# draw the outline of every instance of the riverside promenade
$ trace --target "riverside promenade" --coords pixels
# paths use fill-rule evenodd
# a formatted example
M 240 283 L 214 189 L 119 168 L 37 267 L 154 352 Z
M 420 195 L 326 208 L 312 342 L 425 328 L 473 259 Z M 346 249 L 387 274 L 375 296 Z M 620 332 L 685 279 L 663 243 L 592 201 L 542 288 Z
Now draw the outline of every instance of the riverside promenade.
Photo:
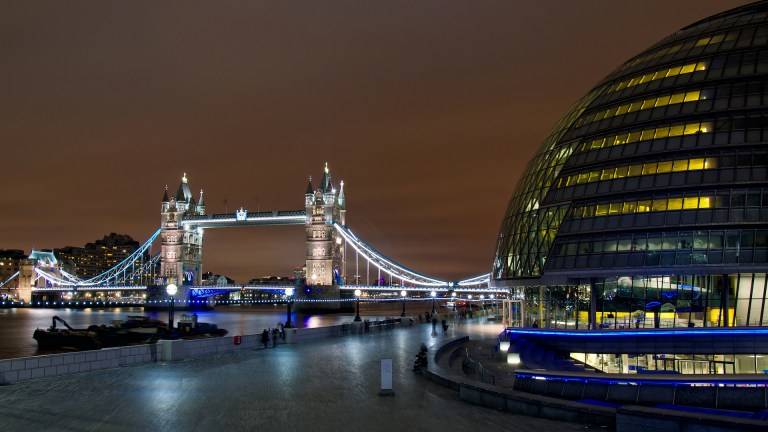
M 601 428 L 505 413 L 462 402 L 457 392 L 434 383 L 411 371 L 414 357 L 422 341 L 430 346 L 450 337 L 469 335 L 473 338 L 490 338 L 502 329 L 497 325 L 460 323 L 449 331 L 432 336 L 432 326 L 427 324 L 400 327 L 390 331 L 348 335 L 268 348 L 251 349 L 192 358 L 177 362 L 159 362 L 21 382 L 0 386 L 0 417 L 5 431 L 23 431 L 257 431 L 463 431 L 579 431 Z M 392 358 L 394 396 L 380 396 L 380 361 L 384 358 Z

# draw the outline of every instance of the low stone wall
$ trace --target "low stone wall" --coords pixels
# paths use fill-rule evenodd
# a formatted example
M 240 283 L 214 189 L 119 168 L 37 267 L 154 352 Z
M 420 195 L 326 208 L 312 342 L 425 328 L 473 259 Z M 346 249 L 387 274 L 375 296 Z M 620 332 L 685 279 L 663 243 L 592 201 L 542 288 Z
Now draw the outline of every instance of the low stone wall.
M 109 348 L 99 350 L 45 355 L 21 358 L 0 360 L 0 386 L 17 382 L 133 365 L 151 363 L 159 361 L 178 361 L 183 359 L 242 350 L 261 348 L 261 334 L 253 334 L 200 339 L 180 340 L 161 340 L 154 344 Z M 365 332 L 364 323 L 351 323 L 336 326 L 300 329 L 285 329 L 285 340 L 278 340 L 278 345 L 298 343 Z M 394 327 L 396 323 L 386 326 L 378 325 L 379 321 L 371 321 L 370 324 L 378 324 L 370 328 L 382 331 Z M 268 346 L 272 346 L 271 334 Z
M 139 345 L 126 347 L 108 348 L 96 351 L 88 351 L 46 355 L 13 359 L 0 360 L 0 384 L 7 384 L 34 379 L 45 378 L 130 365 L 148 363 L 159 360 L 158 345 Z

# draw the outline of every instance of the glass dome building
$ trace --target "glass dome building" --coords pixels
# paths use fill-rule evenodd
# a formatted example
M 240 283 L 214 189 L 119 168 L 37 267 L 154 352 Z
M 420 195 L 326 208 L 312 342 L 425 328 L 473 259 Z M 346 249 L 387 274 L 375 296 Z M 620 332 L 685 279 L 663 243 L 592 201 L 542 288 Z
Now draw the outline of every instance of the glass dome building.
M 767 324 L 768 222 L 768 2 L 760 2 L 724 12 L 681 29 L 618 67 L 578 101 L 554 128 L 529 163 L 508 204 L 497 241 L 491 284 L 508 288 L 525 303 L 524 325 L 546 328 L 593 328 L 757 326 Z

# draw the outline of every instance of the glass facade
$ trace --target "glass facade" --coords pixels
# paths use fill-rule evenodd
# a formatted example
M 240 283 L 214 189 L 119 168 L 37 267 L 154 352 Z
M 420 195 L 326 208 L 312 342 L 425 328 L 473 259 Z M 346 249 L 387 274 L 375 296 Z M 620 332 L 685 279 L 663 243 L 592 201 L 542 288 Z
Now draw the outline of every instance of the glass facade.
M 492 273 L 492 284 L 508 288 L 526 303 L 524 325 L 546 328 L 633 328 L 767 326 L 766 304 L 768 261 L 768 6 L 765 2 L 728 11 L 682 29 L 621 65 L 576 103 L 551 132 L 529 163 L 508 204 L 497 241 Z M 711 370 L 714 359 L 683 358 L 673 367 L 695 369 L 704 361 Z M 622 358 L 619 368 L 648 367 L 648 358 Z M 767 368 L 761 363 L 752 369 Z

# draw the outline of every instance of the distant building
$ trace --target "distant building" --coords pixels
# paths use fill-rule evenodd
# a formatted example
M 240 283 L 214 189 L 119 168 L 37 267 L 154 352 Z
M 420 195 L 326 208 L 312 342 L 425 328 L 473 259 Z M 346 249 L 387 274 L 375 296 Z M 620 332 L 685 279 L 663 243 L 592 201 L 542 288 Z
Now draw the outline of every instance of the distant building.
M 19 271 L 19 264 L 20 260 L 27 258 L 25 252 L 21 250 L 11 249 L 0 250 L 0 284 L 1 284 L 7 281 L 15 274 Z M 3 286 L 4 289 L 15 288 L 18 284 L 17 279 L 8 282 L 8 286 Z
M 59 261 L 63 263 L 63 267 L 70 267 L 74 264 L 74 269 L 64 269 L 82 279 L 88 279 L 96 276 L 114 267 L 126 259 L 139 248 L 140 244 L 128 235 L 112 233 L 92 243 L 88 243 L 83 247 L 67 246 L 53 251 Z M 148 254 L 144 259 L 149 259 Z M 137 265 L 141 264 L 139 259 Z
M 211 272 L 205 272 L 202 276 L 201 280 L 203 286 L 219 286 L 234 285 L 236 282 L 232 279 L 222 275 L 215 274 Z
M 274 285 L 278 286 L 293 285 L 293 280 L 287 277 L 283 276 L 262 276 L 264 277 L 250 279 L 247 285 Z

